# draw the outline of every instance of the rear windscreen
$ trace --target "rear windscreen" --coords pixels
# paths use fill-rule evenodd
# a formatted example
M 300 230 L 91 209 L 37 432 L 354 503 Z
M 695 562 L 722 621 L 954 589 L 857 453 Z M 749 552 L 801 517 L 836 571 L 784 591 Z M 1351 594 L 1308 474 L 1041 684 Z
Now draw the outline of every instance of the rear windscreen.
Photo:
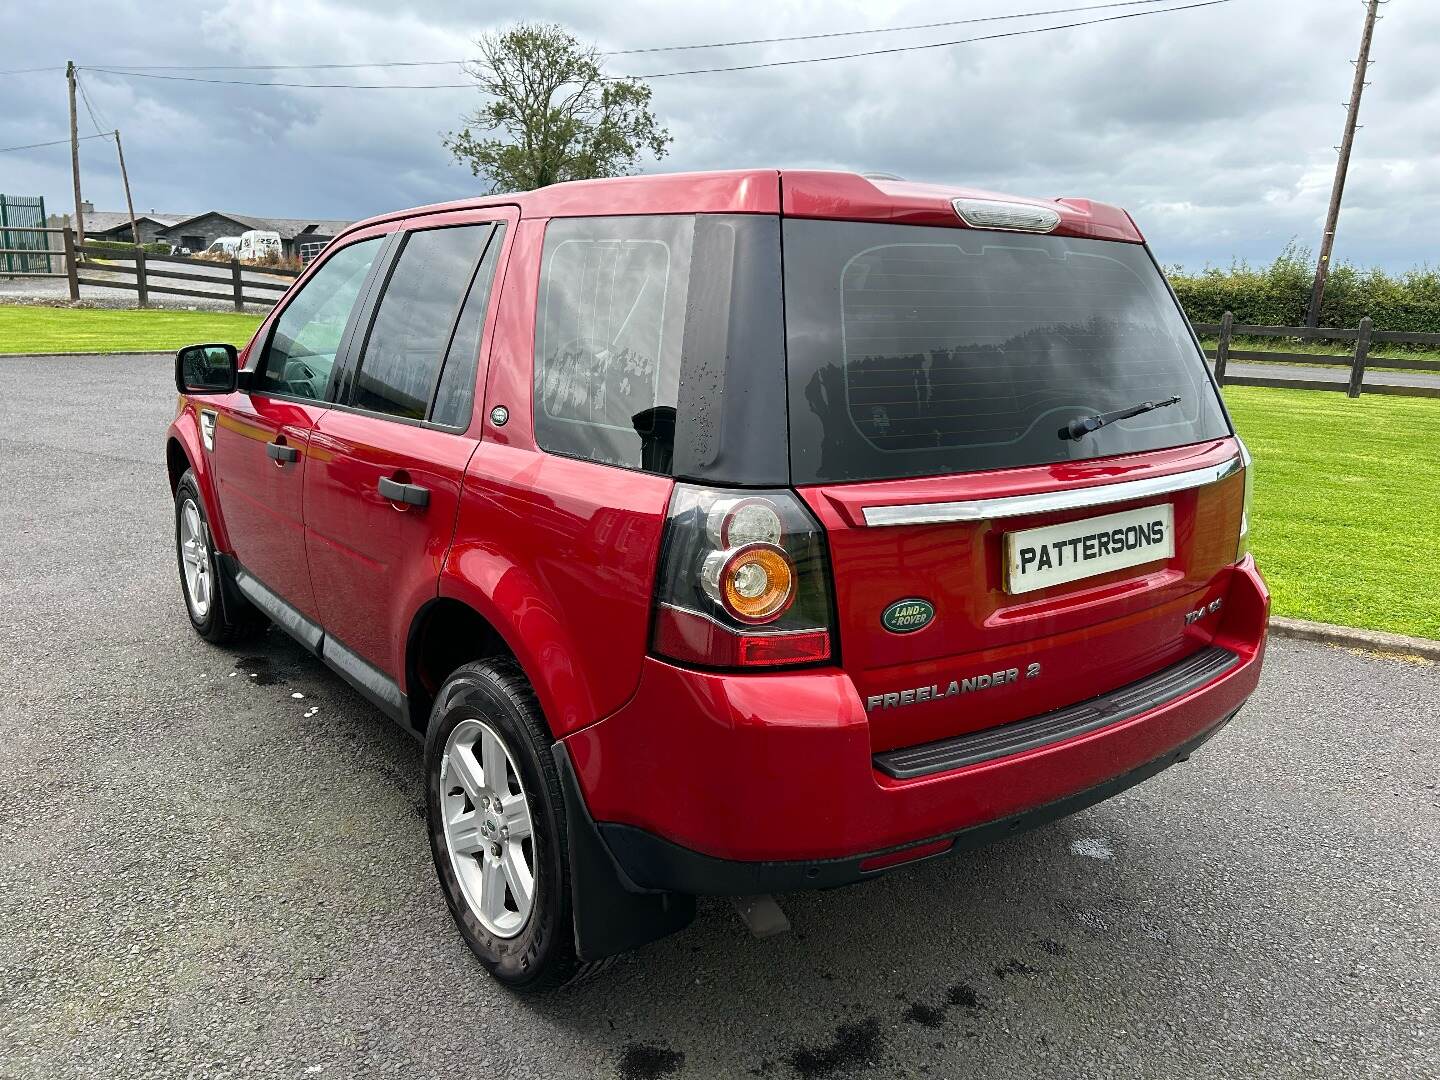
M 783 227 L 791 466 L 794 483 L 895 478 L 1044 464 L 1160 449 L 1227 436 L 1231 431 L 1185 321 L 1144 247 L 1124 243 L 970 230 L 791 219 Z M 1180 403 L 1108 425 L 1075 441 L 1058 435 L 1069 420 L 1175 396 Z

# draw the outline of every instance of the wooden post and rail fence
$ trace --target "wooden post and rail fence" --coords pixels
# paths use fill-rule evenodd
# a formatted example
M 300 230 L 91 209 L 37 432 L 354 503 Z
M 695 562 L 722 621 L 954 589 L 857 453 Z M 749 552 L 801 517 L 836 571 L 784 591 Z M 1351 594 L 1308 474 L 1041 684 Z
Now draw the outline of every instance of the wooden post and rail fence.
M 1219 324 L 1192 324 L 1198 336 L 1217 338 L 1216 347 L 1205 352 L 1214 361 L 1215 378 L 1220 385 L 1241 385 L 1345 391 L 1353 398 L 1364 392 L 1417 396 L 1440 397 L 1440 385 L 1401 385 L 1389 383 L 1366 382 L 1366 372 L 1379 369 L 1440 375 L 1440 360 L 1394 356 L 1374 357 L 1369 354 L 1373 344 L 1404 344 L 1440 347 L 1440 333 L 1418 333 L 1373 330 L 1371 318 L 1363 318 L 1355 329 L 1247 325 L 1234 322 L 1233 314 L 1227 311 Z M 1232 346 L 1236 338 L 1277 338 L 1303 341 L 1354 342 L 1353 351 L 1348 355 L 1242 349 Z M 1298 364 L 1350 368 L 1347 381 L 1306 378 L 1304 370 L 1296 369 L 1282 377 L 1274 375 L 1229 374 L 1230 361 L 1267 364 Z
M 136 292 L 138 307 L 149 307 L 151 294 L 230 302 L 237 312 L 250 305 L 272 307 L 300 272 L 283 268 L 244 264 L 234 259 L 223 261 L 149 253 L 141 246 L 77 245 L 73 228 L 8 228 L 9 233 L 43 234 L 47 242 L 44 248 L 0 248 L 0 255 L 23 254 L 34 262 L 44 261 L 47 270 L 11 270 L 0 267 L 0 278 L 16 277 L 66 279 L 70 300 L 79 301 L 82 286 Z M 56 261 L 63 265 L 62 272 L 50 269 Z M 60 246 L 57 251 L 49 237 L 58 237 Z
M 1233 314 L 1227 311 L 1219 324 L 1193 323 L 1197 335 L 1216 338 L 1216 348 L 1206 350 L 1219 384 L 1346 391 L 1353 398 L 1363 392 L 1440 397 L 1440 382 L 1430 385 L 1403 385 L 1365 381 L 1367 370 L 1384 369 L 1440 375 L 1440 360 L 1399 357 L 1371 357 L 1370 350 L 1373 344 L 1408 344 L 1440 347 L 1440 334 L 1374 330 L 1368 317 L 1354 329 L 1236 324 Z M 139 308 L 147 307 L 153 294 L 230 302 L 238 312 L 248 305 L 272 307 L 299 272 L 287 269 L 148 253 L 142 248 L 77 246 L 74 229 L 9 227 L 8 233 L 48 234 L 45 245 L 20 248 L 0 247 L 0 255 L 26 255 L 25 267 L 43 260 L 47 270 L 0 269 L 0 277 L 66 278 L 70 300 L 79 301 L 81 286 L 135 291 Z M 1295 341 L 1354 342 L 1350 355 L 1236 349 L 1236 338 L 1274 338 Z M 1231 361 L 1262 364 L 1340 366 L 1350 368 L 1348 381 L 1307 378 L 1303 368 L 1289 368 L 1283 376 L 1229 373 Z M 60 236 L 58 251 L 47 238 L 51 235 Z M 52 270 L 55 262 L 63 264 L 63 271 Z M 112 275 L 104 279 L 93 276 L 98 273 Z

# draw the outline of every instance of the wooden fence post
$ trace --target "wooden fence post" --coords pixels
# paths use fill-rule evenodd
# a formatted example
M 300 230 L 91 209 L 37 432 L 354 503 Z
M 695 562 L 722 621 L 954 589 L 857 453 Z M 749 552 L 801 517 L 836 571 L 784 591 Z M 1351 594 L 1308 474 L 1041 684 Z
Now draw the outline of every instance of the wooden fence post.
M 1368 317 L 1363 317 L 1359 324 L 1355 351 L 1347 393 L 1349 397 L 1356 398 L 1361 395 L 1373 321 Z
M 234 308 L 236 312 L 243 312 L 244 308 L 243 287 L 241 273 L 241 265 L 238 259 L 232 256 L 231 261 L 231 268 Z
M 143 246 L 137 244 L 135 248 L 135 263 L 138 299 L 138 308 L 148 308 L 148 291 L 146 255 Z
M 78 276 L 76 241 L 74 230 L 67 224 L 63 231 L 63 248 L 70 301 L 74 302 L 80 299 Z
M 1216 358 L 1214 372 L 1216 384 L 1223 387 L 1225 380 L 1228 363 L 1234 318 L 1233 312 L 1227 310 L 1222 317 L 1216 352 Z

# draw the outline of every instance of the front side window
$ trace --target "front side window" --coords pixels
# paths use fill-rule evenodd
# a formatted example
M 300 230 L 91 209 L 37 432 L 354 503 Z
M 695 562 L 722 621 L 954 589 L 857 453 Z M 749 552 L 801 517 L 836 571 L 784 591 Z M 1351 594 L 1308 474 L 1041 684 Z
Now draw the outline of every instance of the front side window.
M 350 404 L 360 409 L 412 420 L 426 420 L 447 355 L 451 348 L 463 302 L 469 296 L 494 226 L 488 223 L 415 231 L 408 235 L 378 307 L 361 357 Z M 478 325 L 469 330 L 463 349 L 478 348 Z M 446 408 L 458 413 L 458 404 L 451 400 Z M 474 357 L 470 357 L 470 380 L 473 385 Z
M 882 224 L 789 219 L 783 234 L 792 477 L 795 484 L 919 476 L 1034 465 L 1154 450 L 1223 437 L 1231 432 L 1186 323 L 1147 252 L 1140 245 L 1084 239 Z M 1175 396 L 1180 403 L 1107 426 L 1076 441 L 1057 434 L 1069 420 Z
M 355 303 L 384 238 L 377 235 L 339 249 L 319 267 L 278 316 L 267 348 L 257 391 L 323 401 L 336 354 Z

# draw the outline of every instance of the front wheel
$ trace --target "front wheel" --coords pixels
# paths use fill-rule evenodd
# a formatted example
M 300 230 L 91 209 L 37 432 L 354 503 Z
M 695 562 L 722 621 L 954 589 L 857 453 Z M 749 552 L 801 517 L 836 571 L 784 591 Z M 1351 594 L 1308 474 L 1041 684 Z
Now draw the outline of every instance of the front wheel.
M 175 493 L 175 520 L 177 560 L 181 584 L 190 621 L 198 634 L 207 641 L 218 644 L 237 640 L 263 625 L 263 617 L 238 594 L 224 588 L 221 577 L 221 568 L 214 549 L 202 498 L 192 471 L 187 470 L 177 485 Z
M 583 972 L 576 954 L 571 914 L 567 835 L 558 775 L 550 752 L 548 735 L 534 692 L 514 661 L 506 659 L 469 663 L 452 674 L 438 693 L 427 730 L 425 756 L 429 835 L 437 874 L 454 919 L 466 943 L 495 978 L 514 990 L 531 993 L 559 987 Z

